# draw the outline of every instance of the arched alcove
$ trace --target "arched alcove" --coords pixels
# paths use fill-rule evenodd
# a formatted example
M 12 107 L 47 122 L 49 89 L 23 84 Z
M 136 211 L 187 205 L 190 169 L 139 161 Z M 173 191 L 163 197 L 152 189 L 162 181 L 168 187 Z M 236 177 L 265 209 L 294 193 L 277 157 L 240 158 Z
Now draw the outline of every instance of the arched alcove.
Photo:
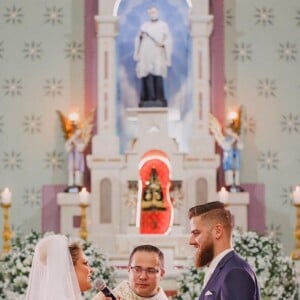
M 114 16 L 118 16 L 118 13 L 121 2 L 126 2 L 126 0 L 117 0 L 114 5 L 113 14 Z M 187 6 L 190 7 L 192 6 L 192 4 L 190 0 L 181 0 L 185 2 L 186 2 Z M 155 6 L 155 2 L 153 1 L 152 1 L 152 5 L 154 4 Z
M 181 150 L 187 150 L 188 136 L 181 132 L 191 132 L 191 130 L 185 130 L 184 127 L 191 127 L 188 116 L 192 114 L 192 92 L 191 87 L 192 73 L 191 58 L 192 52 L 191 48 L 190 23 L 191 2 L 186 0 L 180 0 L 176 1 L 168 0 L 161 1 L 145 0 L 122 0 L 115 3 L 114 10 L 114 14 L 117 18 L 118 26 L 118 33 L 116 37 L 116 50 L 118 69 L 116 74 L 117 94 L 116 104 L 118 108 L 116 112 L 118 116 L 117 120 L 117 129 L 119 133 L 121 145 L 121 152 L 126 151 L 126 146 L 131 139 L 136 135 L 136 128 L 134 122 L 129 122 L 126 118 L 126 109 L 130 108 L 137 107 L 140 101 L 141 85 L 141 81 L 136 74 L 136 67 L 137 63 L 134 59 L 135 46 L 137 43 L 136 39 L 140 32 L 141 27 L 149 18 L 147 11 L 148 7 L 155 6 L 159 12 L 159 19 L 167 23 L 169 28 L 172 42 L 171 66 L 167 70 L 167 75 L 163 81 L 165 96 L 169 112 L 169 125 L 170 135 L 174 136 L 179 143 Z

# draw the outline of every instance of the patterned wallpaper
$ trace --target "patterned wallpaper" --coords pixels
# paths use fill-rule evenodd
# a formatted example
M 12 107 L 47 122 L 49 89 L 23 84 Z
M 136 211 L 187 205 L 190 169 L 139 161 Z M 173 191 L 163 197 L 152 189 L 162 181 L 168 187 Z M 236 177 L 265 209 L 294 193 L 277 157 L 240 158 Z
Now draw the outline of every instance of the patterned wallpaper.
M 44 1 L 38 0 L 16 1 L 0 0 L 0 190 L 7 186 L 12 192 L 13 205 L 11 211 L 11 222 L 13 229 L 25 231 L 31 228 L 39 229 L 41 221 L 41 194 L 42 186 L 46 184 L 66 183 L 66 155 L 64 151 L 64 140 L 56 111 L 57 109 L 68 115 L 73 110 L 82 112 L 84 91 L 83 62 L 84 54 L 83 31 L 83 1 L 73 0 Z M 0 217 L 1 229 L 4 218 Z
M 300 87 L 300 2 L 296 0 L 283 1 L 279 0 L 226 0 L 224 9 L 225 25 L 225 76 L 226 106 L 229 111 L 232 107 L 243 105 L 245 109 L 245 127 L 243 133 L 244 148 L 242 156 L 242 182 L 256 182 L 265 184 L 265 196 L 268 227 L 281 233 L 281 238 L 285 246 L 285 250 L 288 254 L 294 247 L 293 232 L 296 217 L 294 208 L 291 204 L 291 192 L 300 181 L 300 101 L 299 97 Z
M 0 0 L 0 190 L 8 186 L 13 194 L 13 206 L 11 210 L 11 222 L 14 230 L 27 231 L 31 228 L 40 229 L 41 186 L 48 184 L 65 184 L 67 180 L 64 141 L 56 110 L 60 110 L 67 114 L 74 109 L 82 113 L 84 98 L 84 86 L 83 1 L 77 0 Z M 299 117 L 300 65 L 300 0 L 224 0 L 226 107 L 228 111 L 240 105 L 245 106 L 246 120 L 242 136 L 243 144 L 241 182 L 265 184 L 268 227 L 281 232 L 281 238 L 285 245 L 285 250 L 288 254 L 294 246 L 293 233 L 295 222 L 295 209 L 291 204 L 290 194 L 295 185 L 300 184 L 300 121 Z M 1 216 L 0 225 L 2 229 L 3 221 Z

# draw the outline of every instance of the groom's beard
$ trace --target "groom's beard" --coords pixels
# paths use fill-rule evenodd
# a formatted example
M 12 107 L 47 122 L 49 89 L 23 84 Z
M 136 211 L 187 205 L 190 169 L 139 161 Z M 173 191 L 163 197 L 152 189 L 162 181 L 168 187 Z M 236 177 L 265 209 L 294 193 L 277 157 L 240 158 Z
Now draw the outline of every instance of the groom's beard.
M 212 241 L 208 241 L 206 244 L 201 247 L 201 249 L 198 249 L 195 255 L 195 264 L 196 268 L 198 268 L 203 267 L 207 265 L 213 260 L 214 256 L 214 245 Z

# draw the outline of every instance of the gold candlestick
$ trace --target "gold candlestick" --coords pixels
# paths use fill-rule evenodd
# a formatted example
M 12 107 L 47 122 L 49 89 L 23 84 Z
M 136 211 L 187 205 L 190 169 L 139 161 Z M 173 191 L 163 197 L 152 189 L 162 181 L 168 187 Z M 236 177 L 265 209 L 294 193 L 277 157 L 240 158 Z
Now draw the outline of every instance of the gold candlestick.
M 296 224 L 294 232 L 294 236 L 296 241 L 295 248 L 292 252 L 291 255 L 292 259 L 296 260 L 300 260 L 300 203 L 295 203 L 294 205 L 296 208 Z
M 79 205 L 81 209 L 81 213 L 80 230 L 80 237 L 84 240 L 86 241 L 88 236 L 87 224 L 86 219 L 86 210 L 89 205 L 89 204 L 84 203 L 80 203 Z
M 11 243 L 10 241 L 12 237 L 12 232 L 10 228 L 9 221 L 9 209 L 11 206 L 10 202 L 9 204 L 1 203 L 1 207 L 3 208 L 4 220 L 3 234 L 2 235 L 4 242 L 3 249 L 4 253 L 8 253 L 10 251 L 11 247 Z

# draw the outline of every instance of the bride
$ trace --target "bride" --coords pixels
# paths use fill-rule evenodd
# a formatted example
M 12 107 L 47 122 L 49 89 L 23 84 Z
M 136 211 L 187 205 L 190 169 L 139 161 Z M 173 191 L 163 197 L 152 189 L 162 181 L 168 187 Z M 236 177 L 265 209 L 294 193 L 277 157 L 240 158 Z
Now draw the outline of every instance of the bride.
M 66 237 L 62 235 L 54 235 L 56 234 L 43 237 L 36 245 L 31 268 L 26 296 L 25 300 L 81 300 L 82 298 L 81 293 L 92 288 L 92 270 L 88 263 L 83 251 L 78 243 L 74 243 L 68 246 L 68 241 Z

